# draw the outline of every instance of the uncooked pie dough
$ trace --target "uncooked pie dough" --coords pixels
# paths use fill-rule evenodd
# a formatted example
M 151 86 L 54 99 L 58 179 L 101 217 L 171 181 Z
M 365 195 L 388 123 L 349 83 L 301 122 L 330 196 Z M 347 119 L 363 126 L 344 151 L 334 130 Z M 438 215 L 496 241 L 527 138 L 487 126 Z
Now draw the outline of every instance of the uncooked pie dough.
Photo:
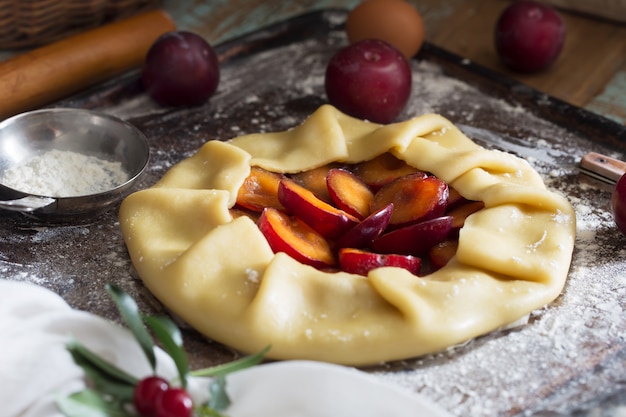
M 475 144 L 446 119 L 433 113 L 390 125 L 379 125 L 352 118 L 325 104 L 298 127 L 284 132 L 249 134 L 226 142 L 209 141 L 193 156 L 172 167 L 154 187 L 129 195 L 120 208 L 120 224 L 134 267 L 149 290 L 170 310 L 207 337 L 249 354 L 271 345 L 268 357 L 276 359 L 311 359 L 351 365 L 367 365 L 430 354 L 500 328 L 553 301 L 561 292 L 569 270 L 575 235 L 575 214 L 567 199 L 546 189 L 538 173 L 524 160 L 504 152 L 487 150 Z M 233 219 L 229 211 L 252 165 L 276 172 L 291 173 L 312 169 L 335 161 L 353 163 L 368 160 L 387 151 L 415 167 L 440 177 L 468 199 L 483 201 L 486 207 L 468 218 L 460 232 L 457 254 L 443 269 L 420 278 L 403 269 L 389 267 L 372 270 L 367 277 L 340 272 L 329 273 L 301 264 L 283 253 L 274 254 L 254 222 L 244 215 Z

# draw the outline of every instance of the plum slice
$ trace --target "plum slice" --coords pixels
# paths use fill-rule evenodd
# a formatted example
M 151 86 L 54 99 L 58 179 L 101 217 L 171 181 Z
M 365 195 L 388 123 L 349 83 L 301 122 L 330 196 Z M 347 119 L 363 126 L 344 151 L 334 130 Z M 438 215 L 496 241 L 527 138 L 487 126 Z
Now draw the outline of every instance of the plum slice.
M 366 276 L 371 270 L 382 267 L 397 267 L 405 269 L 415 275 L 418 275 L 421 267 L 421 258 L 409 255 L 391 254 L 381 254 L 353 248 L 344 248 L 339 251 L 339 264 L 342 271 Z
M 300 185 L 312 192 L 316 197 L 330 204 L 333 202 L 330 196 L 327 184 L 327 177 L 331 169 L 338 168 L 339 164 L 331 163 L 320 167 L 292 174 L 290 178 Z
M 451 239 L 447 239 L 443 241 L 436 244 L 429 249 L 428 255 L 431 265 L 434 269 L 439 269 L 446 265 L 456 254 L 458 246 L 458 241 Z
M 399 178 L 388 184 L 374 194 L 373 211 L 377 210 L 391 203 L 394 203 L 394 212 L 390 221 L 390 225 L 398 227 L 441 216 L 446 210 L 449 193 L 447 183 L 433 176 L 428 176 L 420 171 Z
M 371 246 L 374 251 L 380 253 L 390 253 L 416 255 L 422 255 L 436 244 L 446 239 L 452 230 L 453 217 L 449 216 L 442 216 L 436 218 L 413 224 L 391 231 L 380 236 L 372 241 Z
M 260 212 L 266 207 L 270 207 L 280 209 L 284 209 L 278 198 L 278 190 L 279 184 L 283 177 L 281 174 L 269 171 L 262 168 L 253 166 L 248 176 L 244 181 L 238 192 L 236 203 L 240 206 L 253 211 Z
M 371 214 L 351 229 L 346 232 L 341 238 L 336 241 L 334 248 L 338 249 L 346 247 L 357 248 L 363 248 L 368 247 L 372 240 L 381 235 L 387 227 L 391 218 L 393 211 L 393 204 L 390 204 Z
M 278 190 L 278 200 L 285 208 L 289 212 L 301 220 L 327 239 L 335 240 L 357 224 L 359 220 L 353 216 L 319 199 L 310 191 L 291 180 L 282 180 L 279 185 Z
M 302 172 L 283 174 L 268 171 L 254 166 L 238 193 L 237 204 L 230 210 L 233 217 L 247 216 L 256 221 L 274 252 L 284 252 L 300 262 L 324 270 L 342 270 L 366 275 L 373 268 L 384 266 L 399 266 L 417 274 L 436 270 L 446 265 L 457 252 L 459 231 L 469 216 L 484 207 L 484 202 L 467 199 L 441 179 L 407 164 L 389 152 L 369 160 L 353 164 L 334 162 Z
M 260 230 L 263 234 L 268 242 L 274 253 L 283 252 L 300 262 L 314 267 L 320 269 L 332 266 L 336 264 L 336 260 L 335 255 L 329 243 L 318 233 L 309 226 L 296 217 L 292 217 L 281 211 L 273 208 L 268 208 L 262 211 L 257 224 Z
M 452 208 L 469 201 L 469 200 L 465 199 L 455 188 L 448 186 L 449 192 L 447 206 L 447 210 L 450 210 Z
M 464 224 L 466 219 L 472 214 L 484 208 L 484 203 L 481 201 L 468 201 L 458 205 L 454 208 L 446 212 L 446 215 L 453 217 L 453 221 L 452 228 L 458 231 L 458 229 L 462 228 Z
M 376 190 L 399 178 L 419 171 L 418 169 L 397 158 L 390 153 L 384 153 L 370 160 L 361 162 L 354 165 L 352 171 L 369 186 Z M 427 176 L 423 172 L 422 175 Z
M 367 217 L 370 213 L 374 195 L 368 186 L 357 176 L 351 172 L 344 169 L 336 168 L 329 171 L 326 179 L 328 191 L 332 200 L 337 207 L 360 219 Z

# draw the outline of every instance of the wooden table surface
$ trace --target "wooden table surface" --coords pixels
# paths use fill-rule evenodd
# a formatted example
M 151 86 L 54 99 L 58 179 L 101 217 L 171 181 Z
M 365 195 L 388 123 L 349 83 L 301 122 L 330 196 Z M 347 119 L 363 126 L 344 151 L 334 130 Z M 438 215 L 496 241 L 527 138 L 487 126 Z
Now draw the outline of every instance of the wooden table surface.
M 566 23 L 567 31 L 565 46 L 557 62 L 546 71 L 531 75 L 516 74 L 503 67 L 496 56 L 493 43 L 493 30 L 498 16 L 511 0 L 409 0 L 422 15 L 425 23 L 427 41 L 479 64 L 503 73 L 554 97 L 602 115 L 622 124 L 626 124 L 626 0 L 542 0 L 546 3 L 569 5 L 568 9 L 559 9 Z M 180 29 L 195 31 L 212 43 L 216 44 L 282 20 L 311 11 L 330 8 L 350 9 L 356 6 L 361 0 L 162 0 L 162 7 L 170 13 Z M 22 51 L 0 50 L 0 62 Z M 613 20 L 579 12 L 592 9 L 602 15 L 614 16 Z
M 621 123 L 626 123 L 626 8 L 623 12 L 622 23 L 566 10 L 561 10 L 567 29 L 566 43 L 558 61 L 545 72 L 532 75 L 519 75 L 506 70 L 499 62 L 493 47 L 493 29 L 498 16 L 510 2 L 506 0 L 410 0 L 423 16 L 426 28 L 426 40 L 480 64 L 508 75 L 552 96 L 603 115 Z M 212 43 L 217 43 L 295 15 L 324 8 L 353 8 L 360 0 L 291 0 L 286 2 L 278 0 L 215 0 L 211 1 L 185 0 L 164 0 L 164 6 L 172 15 L 181 29 L 192 30 L 202 35 Z M 595 1 L 596 6 L 601 7 L 603 1 Z M 569 4 L 578 3 L 572 0 Z

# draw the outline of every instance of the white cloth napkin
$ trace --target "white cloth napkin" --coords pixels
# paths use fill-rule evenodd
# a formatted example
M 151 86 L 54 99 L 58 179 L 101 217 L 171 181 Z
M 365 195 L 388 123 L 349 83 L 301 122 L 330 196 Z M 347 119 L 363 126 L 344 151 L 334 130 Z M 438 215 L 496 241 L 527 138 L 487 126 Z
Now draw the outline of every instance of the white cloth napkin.
M 148 375 L 151 370 L 137 343 L 127 330 L 92 314 L 70 308 L 60 296 L 42 287 L 31 284 L 2 280 L 0 284 L 0 379 L 2 386 L 0 390 L 0 415 L 27 417 L 62 416 L 55 406 L 54 397 L 58 394 L 66 395 L 84 388 L 84 373 L 74 362 L 64 346 L 73 338 L 137 377 Z M 159 374 L 175 377 L 172 361 L 160 350 L 158 354 Z
M 70 308 L 60 296 L 38 285 L 0 279 L 0 417 L 63 417 L 55 405 L 55 395 L 67 395 L 85 387 L 84 373 L 73 361 L 65 346 L 72 337 L 138 378 L 150 374 L 151 370 L 138 344 L 127 329 L 92 314 Z M 351 368 L 309 361 L 286 361 L 257 366 L 227 376 L 227 388 L 233 404 L 225 413 L 230 417 L 257 417 L 261 416 L 284 417 L 380 417 L 427 415 L 431 417 L 450 417 L 450 415 L 422 397 L 384 384 L 373 376 Z M 169 379 L 177 376 L 173 361 L 163 351 L 157 350 L 157 373 Z M 196 400 L 208 399 L 207 378 L 191 378 L 190 391 Z

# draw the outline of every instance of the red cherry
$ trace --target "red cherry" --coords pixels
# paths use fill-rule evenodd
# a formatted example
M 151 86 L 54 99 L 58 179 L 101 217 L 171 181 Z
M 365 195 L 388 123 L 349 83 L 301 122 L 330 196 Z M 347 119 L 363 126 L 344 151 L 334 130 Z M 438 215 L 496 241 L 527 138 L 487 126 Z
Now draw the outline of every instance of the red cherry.
M 614 189 L 612 193 L 611 202 L 611 207 L 615 223 L 622 232 L 626 235 L 626 174 L 624 174 L 618 180 Z
M 192 415 L 193 407 L 193 402 L 188 392 L 181 388 L 169 388 L 157 399 L 156 410 L 156 417 L 189 417 Z
M 157 376 L 151 376 L 141 380 L 135 387 L 133 395 L 133 402 L 136 410 L 142 417 L 156 417 L 156 404 L 159 397 L 169 389 L 169 383 L 164 379 Z

